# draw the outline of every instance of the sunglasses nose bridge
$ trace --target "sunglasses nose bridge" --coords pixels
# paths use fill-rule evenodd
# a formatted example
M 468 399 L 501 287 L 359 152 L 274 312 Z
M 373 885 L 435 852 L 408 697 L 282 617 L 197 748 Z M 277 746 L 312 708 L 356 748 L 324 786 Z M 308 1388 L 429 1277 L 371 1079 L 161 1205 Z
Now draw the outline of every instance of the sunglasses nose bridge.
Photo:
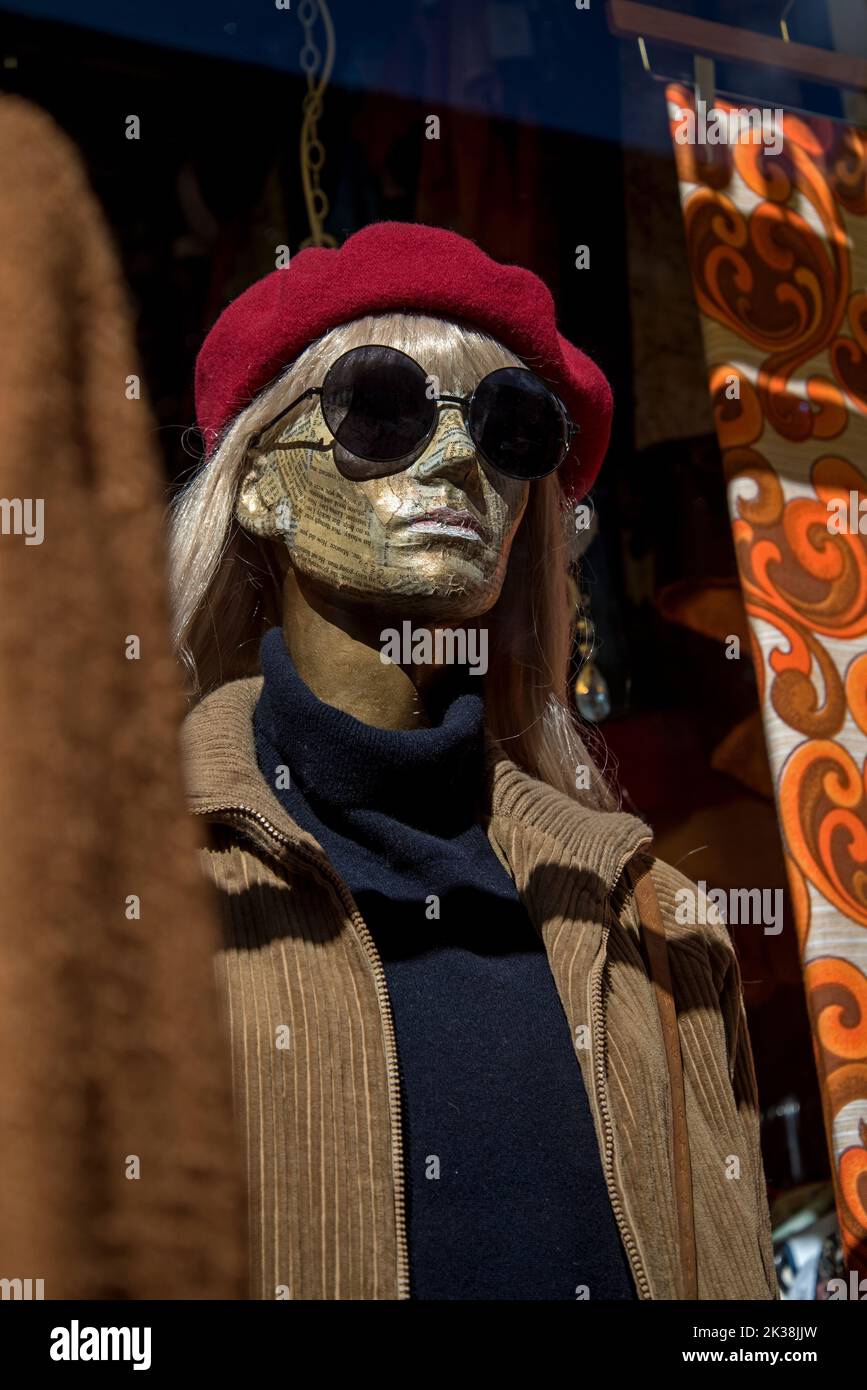
M 444 418 L 454 414 L 462 426 L 466 426 L 466 406 L 464 402 L 456 398 L 447 398 L 439 397 L 437 401 L 437 429 L 441 428 Z M 449 427 L 454 428 L 454 423 Z
M 469 430 L 466 403 L 462 400 L 453 398 L 444 400 L 440 397 L 437 401 L 437 413 L 434 428 L 428 444 L 428 448 L 437 443 L 445 441 L 451 457 L 465 456 L 468 461 L 476 457 L 476 447 Z

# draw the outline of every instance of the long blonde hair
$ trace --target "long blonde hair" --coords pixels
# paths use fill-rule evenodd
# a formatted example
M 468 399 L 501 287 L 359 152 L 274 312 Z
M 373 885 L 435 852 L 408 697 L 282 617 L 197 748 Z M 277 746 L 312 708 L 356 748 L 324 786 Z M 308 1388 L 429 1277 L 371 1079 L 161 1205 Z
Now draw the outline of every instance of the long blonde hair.
M 253 537 L 236 522 L 235 508 L 239 485 L 249 466 L 247 451 L 250 440 L 289 400 L 321 382 L 330 363 L 350 348 L 370 343 L 391 344 L 412 356 L 454 394 L 469 392 L 481 377 L 501 366 L 526 365 L 492 337 L 470 327 L 419 314 L 390 313 L 361 318 L 335 328 L 312 344 L 228 424 L 213 454 L 176 498 L 172 509 L 170 559 L 175 645 L 184 667 L 192 700 L 226 681 L 258 672 L 258 643 L 267 628 L 282 622 L 281 576 L 269 542 Z M 575 614 L 569 591 L 566 518 L 556 474 L 531 484 L 527 508 L 514 542 L 501 595 L 489 614 L 489 666 L 484 685 L 487 730 L 527 772 L 588 806 L 610 809 L 615 802 L 605 776 L 592 758 L 569 706 L 567 687 Z M 599 745 L 595 729 L 587 728 L 590 740 Z

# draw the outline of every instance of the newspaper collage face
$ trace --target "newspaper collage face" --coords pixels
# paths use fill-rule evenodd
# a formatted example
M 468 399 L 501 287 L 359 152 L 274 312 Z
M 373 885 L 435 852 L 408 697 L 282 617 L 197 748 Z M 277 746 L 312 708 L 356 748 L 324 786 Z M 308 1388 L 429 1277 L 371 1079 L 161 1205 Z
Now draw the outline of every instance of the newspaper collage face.
M 499 475 L 480 461 L 457 410 L 442 410 L 435 435 L 422 455 L 403 472 L 364 481 L 347 480 L 338 470 L 328 445 L 332 439 L 316 402 L 293 422 L 244 479 L 235 512 L 241 525 L 258 535 L 278 538 L 286 544 L 296 570 L 345 596 L 398 598 L 423 607 L 426 599 L 449 600 L 451 616 L 477 616 L 495 603 L 503 583 L 512 542 L 526 508 L 529 484 Z

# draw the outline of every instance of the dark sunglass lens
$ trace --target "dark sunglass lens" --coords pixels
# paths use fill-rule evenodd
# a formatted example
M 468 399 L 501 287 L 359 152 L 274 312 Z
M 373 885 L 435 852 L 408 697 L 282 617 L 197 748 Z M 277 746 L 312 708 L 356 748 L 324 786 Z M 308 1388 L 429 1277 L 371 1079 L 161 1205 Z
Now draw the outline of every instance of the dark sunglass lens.
M 474 394 L 468 417 L 470 434 L 483 456 L 494 466 L 510 476 L 528 480 L 541 477 L 551 472 L 563 461 L 566 445 L 566 431 L 564 415 L 554 395 L 533 372 L 521 368 L 504 368 L 491 373 L 480 382 Z
M 364 346 L 350 351 L 338 359 L 328 371 L 322 390 L 322 412 L 325 420 L 340 447 L 364 460 L 385 463 L 404 458 L 418 448 L 430 431 L 435 420 L 436 406 L 427 393 L 427 378 L 421 366 L 399 350 L 378 346 Z

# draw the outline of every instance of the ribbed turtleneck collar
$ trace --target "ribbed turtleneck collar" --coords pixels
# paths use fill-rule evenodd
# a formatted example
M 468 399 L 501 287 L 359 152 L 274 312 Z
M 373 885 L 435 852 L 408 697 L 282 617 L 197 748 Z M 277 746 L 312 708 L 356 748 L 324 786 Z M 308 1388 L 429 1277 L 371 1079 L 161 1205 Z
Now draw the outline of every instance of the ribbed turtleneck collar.
M 265 635 L 259 651 L 264 683 L 256 713 L 257 739 L 265 738 L 289 770 L 294 784 L 311 806 L 344 812 L 356 809 L 379 811 L 406 824 L 428 829 L 473 818 L 484 783 L 484 706 L 481 694 L 473 691 L 469 677 L 445 706 L 436 725 L 409 731 L 375 728 L 320 700 L 298 674 L 287 648 L 282 630 L 276 626 Z

